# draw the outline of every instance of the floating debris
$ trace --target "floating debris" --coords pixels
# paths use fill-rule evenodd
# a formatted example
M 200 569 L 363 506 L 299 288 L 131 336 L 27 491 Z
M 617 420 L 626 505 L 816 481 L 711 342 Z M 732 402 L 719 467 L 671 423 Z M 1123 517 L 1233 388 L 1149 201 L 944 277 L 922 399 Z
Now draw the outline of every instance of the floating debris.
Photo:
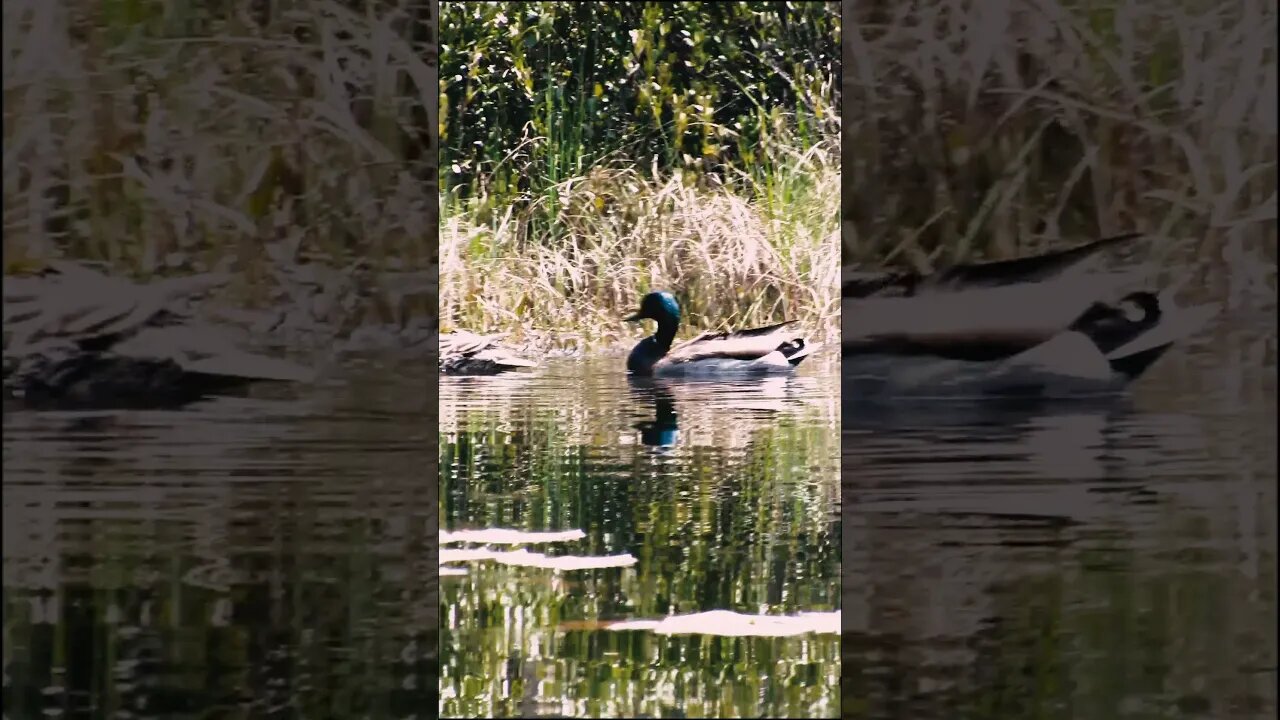
M 455 568 L 444 568 L 445 563 L 492 561 L 505 565 L 568 571 L 620 567 L 629 567 L 638 561 L 631 554 L 597 557 L 567 555 L 563 556 L 550 556 L 525 550 L 493 550 L 482 548 L 441 548 L 440 553 L 441 576 L 466 575 L 466 570 Z M 584 539 L 587 534 L 579 529 L 565 531 L 533 532 L 496 528 L 490 529 L 456 531 L 440 531 L 440 541 L 442 545 L 462 543 L 509 545 L 543 544 L 567 542 Z
M 554 557 L 539 553 L 532 553 L 525 550 L 507 552 L 494 560 L 503 564 L 566 571 L 623 567 L 630 567 L 638 561 L 635 557 L 626 553 L 614 556 L 562 556 Z
M 730 637 L 783 637 L 814 633 L 819 634 L 840 634 L 840 611 L 802 613 L 790 616 L 752 615 L 723 610 L 717 610 L 694 614 L 673 616 L 658 620 L 644 620 L 622 621 L 603 624 L 608 630 L 649 630 L 660 635 L 710 635 Z
M 619 567 L 629 567 L 637 562 L 636 558 L 629 554 L 593 557 L 589 556 L 550 556 L 525 550 L 503 551 L 480 549 L 440 549 L 440 564 L 491 560 L 506 565 L 567 571 Z
M 468 562 L 486 560 L 491 560 L 501 552 L 484 549 L 447 549 L 441 548 L 439 558 L 441 564 L 448 562 Z
M 579 540 L 586 537 L 585 531 L 579 530 L 540 532 L 530 532 L 511 529 L 497 529 L 465 530 L 452 532 L 441 530 L 439 534 L 440 544 L 469 543 L 512 545 L 553 543 Z

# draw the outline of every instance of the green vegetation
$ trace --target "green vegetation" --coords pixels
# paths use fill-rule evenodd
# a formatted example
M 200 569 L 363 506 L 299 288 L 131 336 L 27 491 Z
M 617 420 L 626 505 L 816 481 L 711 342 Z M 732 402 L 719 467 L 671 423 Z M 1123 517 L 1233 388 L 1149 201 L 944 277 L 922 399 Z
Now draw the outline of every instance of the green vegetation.
M 961 258 L 1007 256 L 1043 249 L 1055 241 L 1137 230 L 1166 238 L 1151 246 L 1184 262 L 1227 271 L 1216 274 L 1236 292 L 1273 296 L 1276 237 L 1276 4 L 1158 1 L 1133 4 L 1091 0 L 1010 5 L 948 0 L 935 2 L 849 4 L 845 16 L 843 251 L 844 263 L 927 267 Z
M 585 3 L 446 3 L 442 6 L 441 55 L 442 230 L 440 307 L 444 325 L 484 331 L 506 331 L 521 339 L 576 346 L 608 344 L 626 330 L 619 320 L 645 291 L 661 286 L 680 294 L 693 328 L 796 317 L 821 336 L 837 333 L 839 158 L 839 10 L 834 3 Z

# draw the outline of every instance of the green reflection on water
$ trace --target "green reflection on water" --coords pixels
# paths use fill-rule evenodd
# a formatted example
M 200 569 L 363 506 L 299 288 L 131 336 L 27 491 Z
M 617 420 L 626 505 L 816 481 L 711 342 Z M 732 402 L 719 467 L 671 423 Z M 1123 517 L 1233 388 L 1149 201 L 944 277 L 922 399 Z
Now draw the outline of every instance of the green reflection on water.
M 545 376 L 503 381 L 445 384 L 441 390 L 441 476 L 442 528 L 506 527 L 532 531 L 583 529 L 584 540 L 533 548 L 540 552 L 594 556 L 630 553 L 639 560 L 632 568 L 564 572 L 471 563 L 466 576 L 442 579 L 441 710 L 443 717 L 539 716 L 832 717 L 838 715 L 839 641 L 835 636 L 810 635 L 791 638 L 671 636 L 599 628 L 596 621 L 654 618 L 719 609 L 763 615 L 839 609 L 838 383 L 831 375 L 738 387 L 629 385 L 614 368 L 588 364 L 553 369 Z

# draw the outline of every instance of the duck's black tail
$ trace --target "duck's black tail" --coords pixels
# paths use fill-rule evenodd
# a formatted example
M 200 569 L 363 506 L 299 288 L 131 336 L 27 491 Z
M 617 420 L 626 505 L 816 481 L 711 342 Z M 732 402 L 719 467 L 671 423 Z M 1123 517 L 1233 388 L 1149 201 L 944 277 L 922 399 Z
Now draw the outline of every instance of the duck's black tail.
M 1088 336 L 1103 353 L 1114 371 L 1130 379 L 1136 378 L 1145 372 L 1177 342 L 1198 330 L 1218 313 L 1218 307 L 1213 304 L 1181 309 L 1174 304 L 1171 297 L 1147 291 L 1138 291 L 1127 295 L 1114 305 L 1095 303 L 1073 323 L 1071 328 Z
M 802 360 L 810 355 L 817 349 L 818 345 L 809 342 L 802 338 L 796 338 L 787 341 L 779 345 L 777 350 L 783 353 L 789 364 L 794 367 L 799 365 Z

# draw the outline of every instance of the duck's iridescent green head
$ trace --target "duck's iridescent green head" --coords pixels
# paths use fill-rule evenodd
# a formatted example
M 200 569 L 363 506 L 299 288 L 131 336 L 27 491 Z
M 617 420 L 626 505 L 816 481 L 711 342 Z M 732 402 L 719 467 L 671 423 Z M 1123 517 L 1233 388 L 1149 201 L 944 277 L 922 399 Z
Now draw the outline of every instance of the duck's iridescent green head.
M 681 315 L 679 304 L 672 293 L 664 291 L 656 291 L 648 294 L 643 298 L 638 312 L 625 319 L 630 322 L 639 321 L 645 319 L 651 319 L 660 323 L 669 322 L 678 322 Z

